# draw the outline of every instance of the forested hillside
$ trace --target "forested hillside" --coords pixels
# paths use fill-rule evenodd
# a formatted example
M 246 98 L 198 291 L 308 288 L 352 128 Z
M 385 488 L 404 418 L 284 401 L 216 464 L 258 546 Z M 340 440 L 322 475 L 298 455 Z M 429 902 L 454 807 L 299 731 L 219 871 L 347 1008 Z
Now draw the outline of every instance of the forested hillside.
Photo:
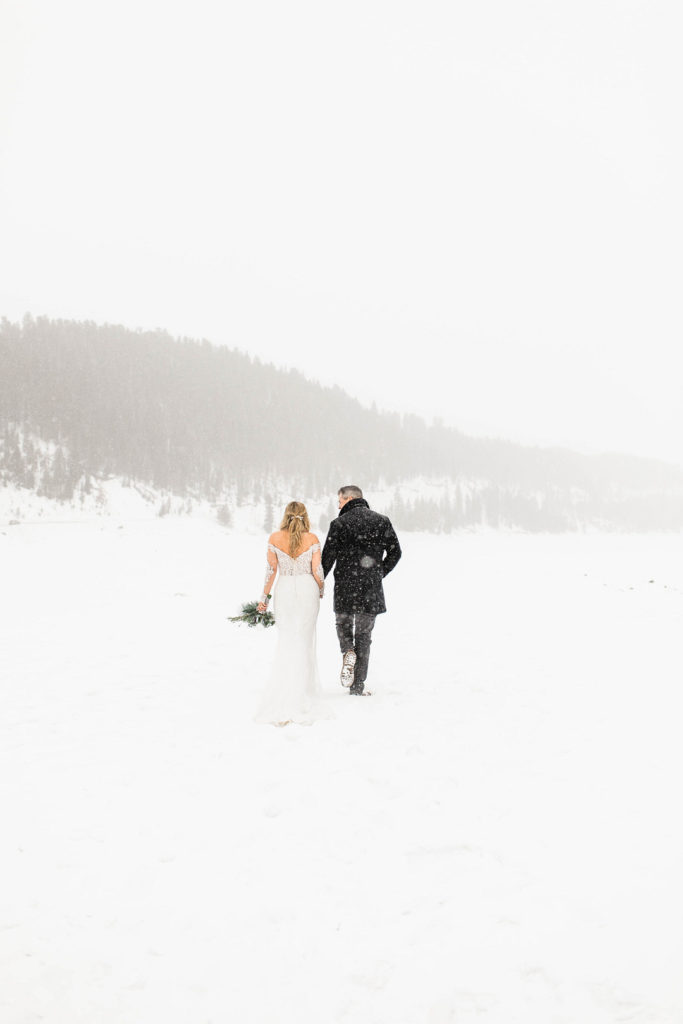
M 613 529 L 680 528 L 683 524 L 683 471 L 662 462 L 618 455 L 590 457 L 564 450 L 527 447 L 492 439 L 476 439 L 418 418 L 368 409 L 338 388 L 323 387 L 295 371 L 283 371 L 232 349 L 186 338 L 174 339 L 163 331 L 135 332 L 123 327 L 26 316 L 21 324 L 3 320 L 0 326 L 0 481 L 66 501 L 98 479 L 119 476 L 177 495 L 191 495 L 224 505 L 259 501 L 278 494 L 284 480 L 292 493 L 310 498 L 333 492 L 341 483 L 359 482 L 363 487 L 388 489 L 395 494 L 387 510 L 403 528 L 446 530 L 483 523 L 534 530 L 578 529 L 591 524 Z M 406 498 L 401 483 L 416 478 L 442 482 L 439 496 Z

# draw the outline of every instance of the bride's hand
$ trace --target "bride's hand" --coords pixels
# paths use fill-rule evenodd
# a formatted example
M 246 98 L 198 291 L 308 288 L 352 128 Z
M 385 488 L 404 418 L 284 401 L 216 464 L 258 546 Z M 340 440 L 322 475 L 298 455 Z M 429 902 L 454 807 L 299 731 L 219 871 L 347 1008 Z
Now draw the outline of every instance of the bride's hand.
M 257 610 L 260 614 L 261 613 L 265 612 L 267 608 L 267 604 L 263 602 L 259 602 L 257 606 Z

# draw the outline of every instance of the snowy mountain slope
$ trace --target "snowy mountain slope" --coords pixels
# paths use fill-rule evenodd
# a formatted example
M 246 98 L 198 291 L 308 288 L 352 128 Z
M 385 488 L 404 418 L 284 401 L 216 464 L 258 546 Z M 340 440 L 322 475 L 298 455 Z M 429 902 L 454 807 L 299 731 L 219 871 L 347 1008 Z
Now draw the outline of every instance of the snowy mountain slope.
M 369 491 L 391 491 L 387 509 L 402 530 L 446 532 L 480 526 L 559 532 L 596 527 L 621 530 L 680 529 L 683 524 L 683 468 L 657 460 L 612 453 L 588 456 L 565 449 L 524 446 L 497 438 L 470 437 L 435 421 L 430 424 L 415 416 L 367 408 L 337 387 L 324 387 L 298 373 L 263 364 L 236 350 L 188 339 L 174 339 L 163 331 L 135 332 L 119 326 L 26 316 L 20 324 L 0 320 L 0 486 L 16 486 L 53 499 L 89 503 L 92 490 L 115 477 L 166 495 L 164 510 L 179 500 L 241 507 L 262 504 L 265 510 L 287 490 L 322 502 L 342 484 L 354 482 Z M 427 485 L 408 497 L 412 482 L 419 479 Z

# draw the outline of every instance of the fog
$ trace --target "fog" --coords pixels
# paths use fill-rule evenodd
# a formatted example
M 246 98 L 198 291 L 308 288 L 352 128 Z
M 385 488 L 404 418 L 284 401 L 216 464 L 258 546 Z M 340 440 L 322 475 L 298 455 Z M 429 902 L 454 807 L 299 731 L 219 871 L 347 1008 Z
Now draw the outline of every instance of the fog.
M 122 0 L 113 7 L 72 0 L 3 0 L 0 40 L 0 233 L 0 315 L 18 319 L 24 312 L 153 327 L 227 344 L 341 387 L 377 406 L 435 416 L 472 433 L 592 451 L 619 450 L 683 462 L 683 407 L 675 362 L 681 335 L 680 303 L 683 153 L 678 106 L 683 84 L 676 44 L 681 18 L 675 3 L 611 2 L 351 3 L 169 3 Z

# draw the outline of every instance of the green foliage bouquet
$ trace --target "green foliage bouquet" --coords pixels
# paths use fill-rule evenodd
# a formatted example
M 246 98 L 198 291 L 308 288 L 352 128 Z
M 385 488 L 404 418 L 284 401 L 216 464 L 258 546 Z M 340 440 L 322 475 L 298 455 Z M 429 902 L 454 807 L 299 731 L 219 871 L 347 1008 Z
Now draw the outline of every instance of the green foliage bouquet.
M 258 601 L 252 601 L 242 605 L 241 615 L 229 617 L 229 621 L 237 623 L 245 623 L 250 627 L 261 625 L 267 628 L 275 624 L 275 619 L 272 613 L 268 610 L 261 612 L 258 611 Z

